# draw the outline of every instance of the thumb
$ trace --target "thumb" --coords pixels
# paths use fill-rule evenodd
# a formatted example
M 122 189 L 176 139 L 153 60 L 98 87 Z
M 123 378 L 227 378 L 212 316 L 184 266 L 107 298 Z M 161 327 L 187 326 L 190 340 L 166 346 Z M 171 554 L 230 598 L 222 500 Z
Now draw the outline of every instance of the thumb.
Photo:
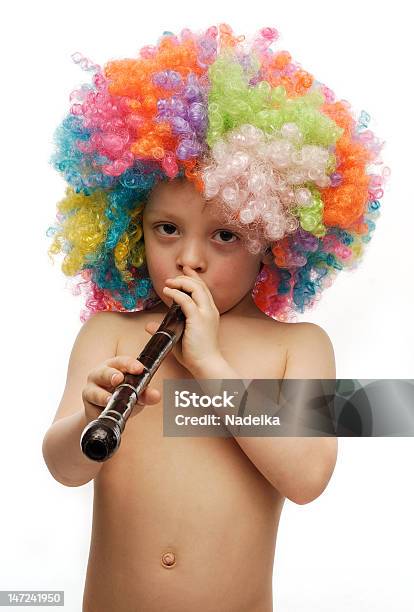
M 145 326 L 145 330 L 151 335 L 153 335 L 158 329 L 160 324 L 155 321 L 149 321 L 151 322 L 147 322 Z

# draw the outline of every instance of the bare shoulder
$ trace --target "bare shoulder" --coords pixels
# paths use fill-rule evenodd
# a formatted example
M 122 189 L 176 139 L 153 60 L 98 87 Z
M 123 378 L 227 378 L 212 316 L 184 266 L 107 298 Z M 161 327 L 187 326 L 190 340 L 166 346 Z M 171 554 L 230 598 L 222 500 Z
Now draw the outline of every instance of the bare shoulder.
M 336 377 L 336 370 L 334 350 L 331 340 L 327 332 L 323 328 L 316 324 L 308 322 L 301 322 L 299 323 L 290 323 L 284 324 L 283 331 L 283 336 L 287 351 L 287 358 L 285 376 L 287 378 L 309 378 L 332 379 Z
M 127 313 L 116 311 L 98 311 L 90 316 L 84 323 L 79 332 L 76 343 L 80 342 L 83 354 L 88 346 L 95 351 L 99 348 L 106 351 L 106 358 L 118 355 L 118 349 L 119 341 L 127 332 L 127 326 L 131 319 L 127 317 L 136 313 Z
M 138 343 L 141 341 L 147 340 L 149 337 L 145 330 L 146 323 L 153 321 L 161 323 L 164 317 L 165 317 L 166 309 L 158 308 L 154 308 L 149 310 L 144 310 L 132 312 L 117 312 L 116 325 L 118 338 L 117 349 L 117 354 L 119 351 L 123 352 L 125 343 L 129 338 L 134 337 Z M 142 333 L 142 339 L 140 336 Z
M 166 307 L 163 309 L 159 307 L 148 310 L 144 310 L 131 312 L 116 312 L 117 317 L 120 325 L 125 326 L 136 325 L 141 323 L 143 324 L 149 320 L 161 321 L 164 317 L 167 311 Z
M 116 336 L 118 326 L 122 323 L 121 313 L 113 311 L 97 311 L 90 316 L 83 324 L 80 328 L 79 333 L 80 337 L 88 335 L 89 337 L 106 335 Z
M 258 321 L 261 321 L 265 330 L 266 328 L 271 335 L 276 334 L 280 341 L 281 342 L 287 345 L 294 344 L 301 341 L 302 337 L 305 336 L 310 338 L 312 335 L 315 340 L 320 334 L 321 338 L 326 332 L 319 326 L 315 324 L 307 322 L 288 323 L 274 319 L 263 313 L 262 316 L 256 317 Z
M 317 324 L 309 322 L 287 323 L 278 323 L 284 327 L 280 328 L 286 336 L 287 340 L 293 344 L 302 342 L 305 340 L 310 340 L 314 342 L 320 341 L 321 342 L 330 342 L 329 336 L 325 330 Z
M 82 395 L 82 390 L 86 383 L 89 372 L 100 364 L 116 355 L 117 343 L 119 335 L 120 321 L 119 313 L 106 311 L 99 311 L 89 317 L 80 328 L 73 345 L 69 359 L 65 388 L 53 422 L 70 415 L 79 410 L 79 399 Z
M 123 313 L 115 311 L 98 311 L 89 317 L 83 325 L 83 329 L 88 329 L 89 333 L 95 333 L 100 335 L 106 332 L 108 335 L 117 336 L 119 328 L 123 323 Z

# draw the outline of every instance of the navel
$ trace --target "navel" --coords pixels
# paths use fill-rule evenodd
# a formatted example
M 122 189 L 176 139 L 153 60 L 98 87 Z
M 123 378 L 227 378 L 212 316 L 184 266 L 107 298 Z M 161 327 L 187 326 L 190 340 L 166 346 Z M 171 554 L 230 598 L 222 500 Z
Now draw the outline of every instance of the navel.
M 167 551 L 162 555 L 161 559 L 161 563 L 164 568 L 168 569 L 174 567 L 176 563 L 176 558 L 174 553 L 170 551 Z

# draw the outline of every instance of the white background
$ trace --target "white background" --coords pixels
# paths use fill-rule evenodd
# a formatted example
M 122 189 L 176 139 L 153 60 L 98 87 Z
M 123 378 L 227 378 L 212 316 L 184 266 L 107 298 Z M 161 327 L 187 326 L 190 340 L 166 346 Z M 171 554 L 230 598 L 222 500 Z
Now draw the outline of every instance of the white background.
M 382 202 L 382 214 L 362 265 L 354 273 L 344 272 L 325 293 L 316 310 L 300 319 L 316 322 L 328 332 L 335 348 L 338 378 L 413 378 L 412 267 L 413 190 L 412 183 L 413 99 L 412 75 L 413 33 L 406 3 L 398 0 L 391 3 L 365 2 L 265 2 L 260 0 L 244 5 L 237 0 L 198 2 L 162 2 L 147 4 L 118 0 L 114 2 L 72 0 L 68 3 L 14 2 L 2 7 L 2 225 L 3 275 L 1 324 L 3 389 L 0 456 L 2 495 L 0 514 L 0 589 L 64 589 L 67 611 L 80 611 L 88 552 L 92 510 L 92 482 L 80 488 L 67 488 L 54 481 L 42 460 L 41 441 L 54 416 L 64 385 L 69 354 L 80 325 L 80 301 L 65 289 L 65 276 L 48 260 L 46 230 L 54 221 L 56 202 L 64 196 L 64 181 L 47 163 L 52 152 L 52 132 L 69 108 L 69 93 L 91 77 L 71 61 L 70 54 L 79 51 L 100 65 L 114 57 L 133 57 L 144 44 L 154 44 L 165 29 L 178 33 L 184 27 L 197 29 L 228 21 L 238 34 L 251 34 L 263 26 L 275 26 L 282 35 L 277 48 L 287 48 L 301 65 L 334 90 L 338 98 L 348 99 L 357 113 L 364 109 L 374 118 L 369 127 L 387 143 L 382 156 L 393 172 Z M 414 605 L 412 552 L 414 547 L 412 478 L 414 447 L 412 438 L 340 439 L 337 467 L 325 493 L 309 505 L 297 506 L 287 500 L 280 523 L 274 571 L 274 603 L 276 612 L 413 611 Z

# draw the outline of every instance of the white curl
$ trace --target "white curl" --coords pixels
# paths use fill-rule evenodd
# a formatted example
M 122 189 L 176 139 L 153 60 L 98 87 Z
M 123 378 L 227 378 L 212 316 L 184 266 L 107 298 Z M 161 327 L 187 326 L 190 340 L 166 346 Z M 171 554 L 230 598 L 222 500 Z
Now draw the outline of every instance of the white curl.
M 303 144 L 303 136 L 297 125 L 292 121 L 282 125 L 279 131 L 268 134 L 253 125 L 245 124 L 228 132 L 222 139 L 215 142 L 202 172 L 205 188 L 205 195 L 207 199 L 217 196 L 223 207 L 224 212 L 237 224 L 253 233 L 247 241 L 247 248 L 251 251 L 257 249 L 264 234 L 267 240 L 275 241 L 296 230 L 299 225 L 298 218 L 291 213 L 293 207 L 311 207 L 314 202 L 309 183 L 321 188 L 330 186 L 331 181 L 326 172 L 330 157 L 328 148 L 316 145 Z

